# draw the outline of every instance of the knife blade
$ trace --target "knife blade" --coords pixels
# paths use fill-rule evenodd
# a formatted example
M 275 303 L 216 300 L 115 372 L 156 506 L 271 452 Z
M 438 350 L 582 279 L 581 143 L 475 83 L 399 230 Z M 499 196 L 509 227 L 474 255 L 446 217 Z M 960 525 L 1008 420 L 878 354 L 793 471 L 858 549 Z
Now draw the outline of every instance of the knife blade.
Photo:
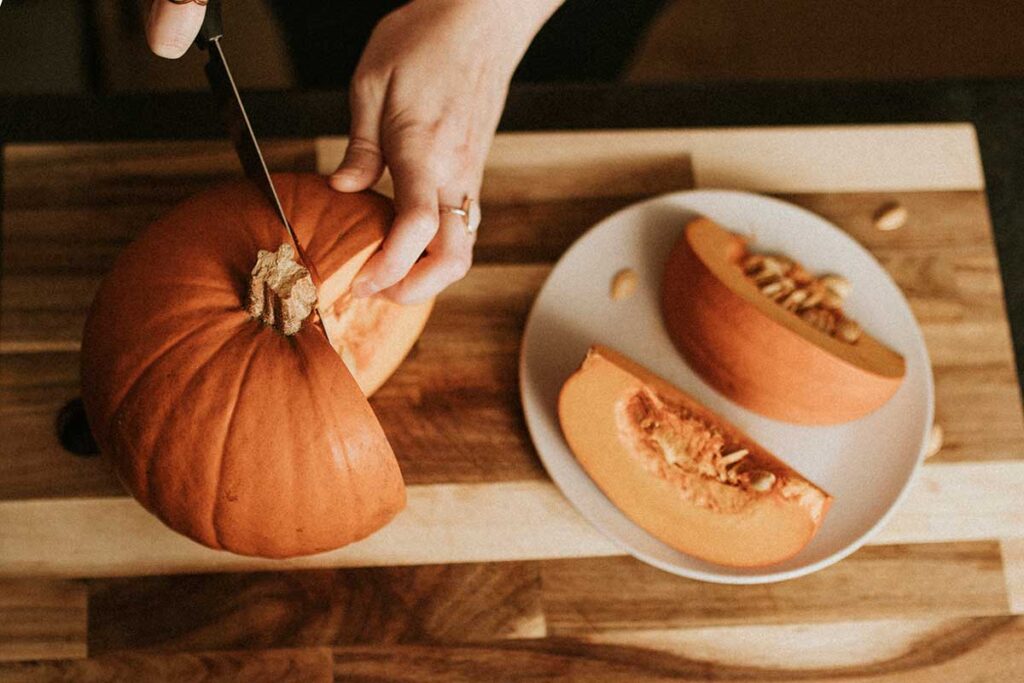
M 206 76 L 216 100 L 226 127 L 246 176 L 255 183 L 271 204 L 286 229 L 299 262 L 308 270 L 318 291 L 322 282 L 314 264 L 306 256 L 283 208 L 228 63 L 225 57 L 222 44 L 223 32 L 221 16 L 221 0 L 208 0 L 204 20 L 196 41 L 198 46 L 209 53 L 209 59 L 205 67 Z M 318 325 L 330 342 L 318 303 L 314 305 Z

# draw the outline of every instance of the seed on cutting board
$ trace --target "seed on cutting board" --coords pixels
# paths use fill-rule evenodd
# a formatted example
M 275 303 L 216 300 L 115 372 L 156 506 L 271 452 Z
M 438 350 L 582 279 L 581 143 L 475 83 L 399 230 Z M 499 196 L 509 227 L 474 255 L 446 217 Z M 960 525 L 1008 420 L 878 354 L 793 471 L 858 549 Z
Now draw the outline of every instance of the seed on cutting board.
M 874 216 L 874 225 L 878 230 L 887 231 L 891 231 L 896 230 L 904 226 L 908 218 L 908 212 L 906 208 L 897 202 L 890 202 L 880 207 L 876 212 Z
M 635 292 L 638 280 L 636 273 L 632 268 L 625 268 L 617 272 L 613 277 L 611 282 L 610 293 L 611 298 L 617 301 L 626 299 L 632 296 Z
M 933 424 L 929 437 L 929 439 L 925 455 L 925 459 L 931 458 L 939 452 L 942 448 L 944 439 L 944 435 L 942 427 L 938 424 Z

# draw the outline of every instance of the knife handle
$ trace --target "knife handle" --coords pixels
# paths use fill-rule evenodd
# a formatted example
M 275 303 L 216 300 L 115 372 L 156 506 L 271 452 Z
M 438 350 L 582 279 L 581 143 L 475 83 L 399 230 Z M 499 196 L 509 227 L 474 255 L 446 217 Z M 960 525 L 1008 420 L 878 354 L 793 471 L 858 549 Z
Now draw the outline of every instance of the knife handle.
M 221 0 L 208 0 L 203 23 L 198 34 L 196 42 L 199 47 L 205 50 L 209 43 L 222 37 L 223 33 L 221 10 Z

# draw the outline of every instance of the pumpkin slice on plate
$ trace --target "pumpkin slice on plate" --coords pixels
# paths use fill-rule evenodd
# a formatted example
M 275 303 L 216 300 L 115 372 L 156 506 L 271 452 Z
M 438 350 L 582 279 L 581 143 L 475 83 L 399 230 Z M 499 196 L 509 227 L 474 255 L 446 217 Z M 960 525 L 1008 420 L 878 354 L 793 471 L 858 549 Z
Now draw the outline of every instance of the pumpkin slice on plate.
M 558 411 L 563 432 L 573 454 L 596 484 L 627 517 L 663 542 L 683 552 L 714 563 L 739 567 L 763 566 L 780 562 L 798 553 L 816 534 L 831 504 L 831 497 L 732 425 L 647 369 L 604 346 L 592 346 L 580 368 L 566 381 L 559 396 Z
M 283 557 L 325 552 L 364 537 L 387 523 L 405 504 L 404 484 L 393 451 L 364 395 L 378 388 L 403 360 L 425 324 L 432 302 L 403 307 L 379 297 L 354 301 L 347 293 L 353 277 L 381 242 L 394 214 L 389 200 L 375 193 L 341 194 L 329 188 L 325 179 L 310 175 L 277 175 L 274 182 L 305 254 L 323 280 L 318 289 L 306 269 L 297 263 L 285 229 L 254 184 L 241 182 L 219 186 L 184 202 L 151 226 L 123 252 L 100 287 L 89 314 L 82 342 L 82 390 L 92 434 L 132 494 L 169 527 L 207 546 L 247 555 Z M 317 299 L 331 339 L 330 344 L 311 316 Z
M 800 424 L 832 424 L 860 418 L 885 404 L 898 389 L 905 374 L 905 360 L 844 317 L 839 310 L 818 304 L 806 308 L 807 298 L 797 301 L 797 294 L 773 291 L 782 282 L 759 286 L 757 278 L 751 276 L 745 239 L 701 216 L 690 223 L 668 257 L 662 287 L 662 312 L 669 336 L 695 372 L 725 396 L 743 406 L 768 417 Z

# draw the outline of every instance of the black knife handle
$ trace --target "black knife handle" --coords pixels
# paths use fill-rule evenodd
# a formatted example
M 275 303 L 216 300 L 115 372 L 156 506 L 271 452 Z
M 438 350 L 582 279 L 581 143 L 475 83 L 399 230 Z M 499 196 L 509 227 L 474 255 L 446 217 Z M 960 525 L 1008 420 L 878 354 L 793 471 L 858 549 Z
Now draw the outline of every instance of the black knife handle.
M 208 0 L 204 20 L 199 32 L 196 42 L 199 47 L 205 50 L 210 42 L 218 39 L 223 36 L 223 31 L 221 9 L 221 0 Z

